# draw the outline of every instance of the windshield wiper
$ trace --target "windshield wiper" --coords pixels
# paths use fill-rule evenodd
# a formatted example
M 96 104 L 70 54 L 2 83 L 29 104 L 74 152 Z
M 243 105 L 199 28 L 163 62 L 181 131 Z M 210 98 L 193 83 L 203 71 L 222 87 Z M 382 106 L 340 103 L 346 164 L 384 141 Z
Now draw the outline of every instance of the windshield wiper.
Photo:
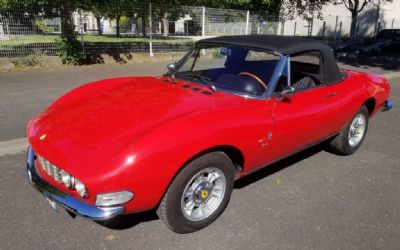
M 217 91 L 216 87 L 211 79 L 207 77 L 199 75 L 200 74 L 189 73 L 185 73 L 187 74 L 183 74 L 183 76 L 186 76 L 198 79 L 200 80 L 208 86 L 213 92 L 217 92 Z

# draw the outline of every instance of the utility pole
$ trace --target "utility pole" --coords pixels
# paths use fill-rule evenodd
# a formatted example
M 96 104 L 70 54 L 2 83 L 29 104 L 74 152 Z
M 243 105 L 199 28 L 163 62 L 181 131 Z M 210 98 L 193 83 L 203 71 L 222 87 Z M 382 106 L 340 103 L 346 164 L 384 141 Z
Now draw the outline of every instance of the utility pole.
M 149 29 L 150 37 L 149 45 L 150 53 L 149 51 L 150 57 L 153 57 L 154 56 L 152 48 L 152 4 L 150 1 L 149 6 L 149 19 L 150 31 Z

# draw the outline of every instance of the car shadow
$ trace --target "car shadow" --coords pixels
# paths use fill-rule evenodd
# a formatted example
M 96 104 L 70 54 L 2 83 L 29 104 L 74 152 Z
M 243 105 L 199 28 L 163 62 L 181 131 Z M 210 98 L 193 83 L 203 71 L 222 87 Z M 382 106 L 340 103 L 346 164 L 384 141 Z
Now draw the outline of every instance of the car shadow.
M 159 219 L 157 214 L 155 210 L 149 210 L 151 211 L 142 212 L 133 214 L 121 215 L 109 220 L 96 222 L 97 223 L 109 229 L 116 230 L 123 230 L 131 228 L 141 223 L 146 222 L 154 221 Z
M 291 156 L 287 157 L 261 169 L 255 172 L 243 177 L 235 182 L 234 189 L 241 189 L 247 186 L 267 177 L 284 169 L 304 160 L 326 149 L 325 143 L 321 143 L 309 148 L 299 152 Z
M 310 148 L 304 150 L 289 157 L 285 158 L 270 165 L 255 172 L 236 181 L 234 187 L 236 189 L 241 189 L 245 187 L 269 176 L 284 169 L 293 165 L 318 153 L 325 149 L 325 145 L 322 143 L 317 145 Z M 155 209 L 149 211 L 133 214 L 121 215 L 107 221 L 101 222 L 95 222 L 109 229 L 116 230 L 123 230 L 131 228 L 141 223 L 153 221 L 159 219 L 158 215 L 156 213 Z

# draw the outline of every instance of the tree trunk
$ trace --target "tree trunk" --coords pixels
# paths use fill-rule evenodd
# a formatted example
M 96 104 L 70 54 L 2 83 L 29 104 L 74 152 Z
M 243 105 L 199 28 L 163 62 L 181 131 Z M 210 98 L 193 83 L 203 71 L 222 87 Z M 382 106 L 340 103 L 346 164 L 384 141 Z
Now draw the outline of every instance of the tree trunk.
M 74 24 L 72 18 L 72 8 L 73 8 L 72 4 L 70 0 L 63 0 L 61 4 L 61 31 L 62 35 L 65 35 L 70 34 L 74 32 Z
M 101 18 L 103 17 L 99 16 L 95 16 L 96 21 L 98 30 L 98 35 L 102 35 L 103 33 L 102 27 L 103 28 L 101 25 Z
M 351 40 L 355 40 L 357 36 L 357 28 L 358 16 L 358 12 L 357 10 L 353 10 L 352 12 L 351 27 L 350 32 L 350 36 Z
M 142 32 L 143 36 L 146 36 L 146 31 L 147 21 L 146 23 L 147 18 L 143 17 L 141 19 Z
M 116 18 L 116 36 L 119 37 L 120 35 L 120 19 L 121 15 L 117 15 Z
M 168 36 L 169 32 L 169 26 L 168 17 L 168 13 L 164 13 L 162 20 L 163 26 L 163 36 Z

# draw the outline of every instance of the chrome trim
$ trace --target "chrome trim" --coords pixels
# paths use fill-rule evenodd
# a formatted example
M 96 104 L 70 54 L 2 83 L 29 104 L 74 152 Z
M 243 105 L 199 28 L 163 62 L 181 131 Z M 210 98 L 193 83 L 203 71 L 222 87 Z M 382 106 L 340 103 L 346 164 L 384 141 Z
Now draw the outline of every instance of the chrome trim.
M 383 111 L 388 111 L 392 109 L 393 105 L 393 101 L 389 100 L 386 100 L 384 103 L 382 110 Z
M 272 76 L 270 84 L 268 89 L 263 96 L 264 99 L 266 99 L 269 97 L 271 97 L 281 75 L 288 60 L 288 56 L 286 56 L 282 55 L 278 63 Z
M 98 207 L 90 205 L 75 198 L 59 190 L 48 183 L 40 177 L 36 170 L 35 163 L 35 154 L 32 148 L 28 146 L 27 161 L 27 168 L 29 180 L 32 186 L 37 190 L 44 196 L 69 211 L 75 214 L 91 220 L 100 221 L 109 219 L 121 214 L 124 210 L 124 206 L 104 207 Z
M 288 71 L 287 74 L 287 82 L 288 86 L 291 86 L 291 60 L 290 56 L 288 56 L 287 61 L 287 66 L 288 64 L 287 71 Z

